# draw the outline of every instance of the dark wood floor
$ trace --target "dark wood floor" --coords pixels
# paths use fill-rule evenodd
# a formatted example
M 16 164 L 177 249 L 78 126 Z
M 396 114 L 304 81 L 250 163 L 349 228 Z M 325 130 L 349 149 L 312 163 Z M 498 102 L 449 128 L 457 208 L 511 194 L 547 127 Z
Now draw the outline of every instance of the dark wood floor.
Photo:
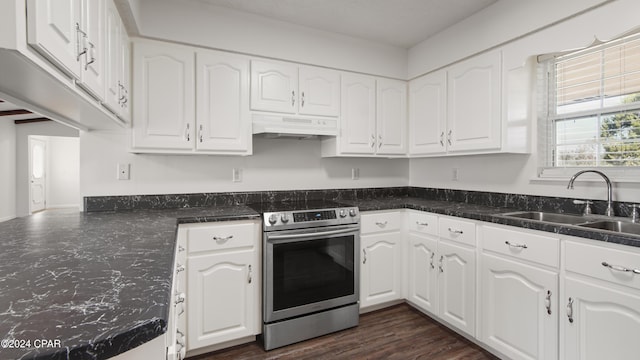
M 392 359 L 404 360 L 411 359 L 448 360 L 455 359 L 466 359 L 473 360 L 497 358 L 406 304 L 402 304 L 370 313 L 361 315 L 358 327 L 327 335 L 310 340 L 265 352 L 259 343 L 255 342 L 191 358 L 189 360 L 248 359 L 252 360 L 273 359 Z

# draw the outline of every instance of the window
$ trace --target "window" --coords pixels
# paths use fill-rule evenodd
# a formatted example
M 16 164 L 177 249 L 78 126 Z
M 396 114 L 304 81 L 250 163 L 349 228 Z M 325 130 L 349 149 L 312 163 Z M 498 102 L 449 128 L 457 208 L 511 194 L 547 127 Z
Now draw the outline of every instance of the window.
M 542 175 L 550 169 L 567 168 L 574 172 L 579 168 L 603 167 L 609 172 L 640 169 L 640 33 L 574 52 L 555 57 L 541 64 L 541 76 L 546 88 L 542 93 L 548 96 L 541 101 L 542 105 L 539 121 L 540 148 Z

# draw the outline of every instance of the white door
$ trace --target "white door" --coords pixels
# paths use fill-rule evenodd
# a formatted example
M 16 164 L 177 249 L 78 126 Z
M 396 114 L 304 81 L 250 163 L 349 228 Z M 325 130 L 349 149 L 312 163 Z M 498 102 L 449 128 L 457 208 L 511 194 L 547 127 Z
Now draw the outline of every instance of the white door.
M 409 233 L 409 245 L 408 256 L 409 269 L 408 300 L 420 308 L 433 314 L 437 314 L 437 289 L 438 291 L 437 278 L 438 273 L 436 252 L 437 248 L 437 239 L 425 235 L 414 233 Z
M 256 281 L 252 278 L 255 273 L 253 259 L 254 251 L 242 251 L 240 252 L 230 252 L 213 255 L 192 257 L 188 259 L 188 272 L 187 322 L 188 324 L 187 351 L 255 334 L 256 330 L 254 324 L 255 315 Z
M 339 116 L 340 108 L 340 75 L 337 71 L 305 66 L 299 68 L 299 86 L 300 96 L 299 113 L 309 115 L 330 116 L 335 117 Z
M 340 145 L 340 153 L 353 154 L 374 154 L 377 142 L 376 133 L 376 86 L 375 79 L 371 76 L 352 74 L 343 74 L 341 84 L 341 109 L 339 143 Z
M 120 102 L 122 92 L 120 79 L 121 75 L 121 57 L 120 52 L 122 51 L 121 44 L 122 38 L 121 31 L 123 31 L 121 22 L 118 11 L 114 4 L 113 0 L 106 0 L 105 9 L 106 14 L 105 19 L 104 59 L 105 63 L 104 67 L 105 77 L 105 101 L 104 105 L 118 115 L 121 111 Z
M 27 4 L 28 28 L 28 43 L 45 56 L 54 62 L 62 69 L 76 78 L 80 78 L 81 66 L 78 55 L 83 49 L 82 36 L 78 28 L 80 20 L 80 0 L 57 1 L 53 0 L 29 0 Z
M 452 243 L 448 243 L 441 240 L 438 245 L 439 297 L 438 301 L 439 313 L 439 317 L 451 325 L 468 334 L 474 337 L 475 331 L 475 254 L 475 250 L 462 247 Z
M 377 142 L 376 153 L 383 155 L 401 155 L 406 154 L 407 95 L 407 85 L 405 81 L 386 79 L 378 79 L 376 86 L 377 91 L 376 104 L 377 108 L 376 117 Z
M 409 82 L 409 151 L 411 155 L 417 155 L 436 154 L 446 152 L 446 146 L 447 142 L 446 135 L 446 71 L 442 70 L 434 73 L 429 74 Z
M 402 272 L 400 240 L 401 237 L 400 232 L 391 232 L 389 233 L 365 235 L 361 236 L 361 274 L 360 297 L 360 307 L 365 307 L 382 303 L 402 298 L 402 289 L 401 285 L 402 277 Z
M 482 254 L 481 296 L 482 300 L 481 317 L 482 341 L 512 359 L 533 359 L 550 360 L 557 359 L 558 349 L 558 273 L 488 254 Z
M 501 141 L 501 51 L 493 51 L 473 58 L 455 65 L 449 69 L 448 80 L 448 107 L 447 111 L 448 123 L 448 130 L 446 135 L 449 151 L 467 151 L 493 149 L 500 148 Z
M 86 33 L 86 38 L 84 38 L 84 45 L 86 52 L 82 57 L 82 73 L 80 85 L 99 99 L 104 99 L 105 89 L 105 74 L 104 70 L 105 64 L 104 37 L 105 39 L 105 0 L 81 0 L 81 22 Z
M 637 290 L 624 291 L 606 287 L 595 283 L 569 278 L 565 279 L 565 297 L 562 304 L 563 312 L 560 317 L 561 327 L 564 337 L 564 351 L 560 357 L 567 360 L 626 359 L 637 359 L 640 353 L 640 343 L 637 338 L 640 333 L 640 295 Z
M 251 109 L 284 113 L 297 113 L 298 105 L 298 69 L 295 65 L 286 63 L 268 62 L 253 60 L 251 63 Z
M 134 98 L 136 102 L 133 129 L 133 148 L 184 149 L 193 149 L 195 141 L 195 76 L 194 69 L 195 65 L 194 52 L 183 47 L 143 42 L 135 43 L 134 52 Z
M 34 213 L 46 209 L 46 185 L 47 151 L 46 140 L 36 138 L 29 136 L 29 185 L 30 213 Z
M 251 120 L 249 110 L 249 60 L 244 57 L 216 52 L 197 51 L 196 75 L 197 97 L 196 121 L 198 130 L 197 137 L 197 149 L 217 151 L 232 154 L 251 154 Z

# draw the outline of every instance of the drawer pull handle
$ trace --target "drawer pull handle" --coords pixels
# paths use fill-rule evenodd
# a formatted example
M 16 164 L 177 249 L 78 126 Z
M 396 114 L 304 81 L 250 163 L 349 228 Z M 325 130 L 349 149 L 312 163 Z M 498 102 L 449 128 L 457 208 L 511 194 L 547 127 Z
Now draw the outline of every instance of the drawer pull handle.
M 366 264 L 367 259 L 366 254 L 366 249 L 363 249 L 363 264 Z
M 526 249 L 529 247 L 525 244 L 522 244 L 512 243 L 508 241 L 505 241 L 505 245 L 506 244 L 511 247 L 518 248 Z
M 181 264 L 178 264 L 176 268 L 176 273 L 178 273 L 182 272 L 186 270 L 185 266 Z
M 566 309 L 567 314 L 569 323 L 573 323 L 574 322 L 573 315 L 573 300 L 571 297 L 568 299 L 568 303 Z
M 463 234 L 463 231 L 461 230 L 453 229 L 449 227 L 448 230 L 450 232 L 454 234 Z
M 374 223 L 380 227 L 384 227 L 386 226 L 388 222 L 386 221 L 382 222 L 376 222 Z
M 233 238 L 233 235 L 228 235 L 230 236 L 222 237 L 214 236 L 213 239 L 214 240 L 220 244 L 222 244 Z
M 176 295 L 175 301 L 175 305 L 177 305 L 181 303 L 184 303 L 186 299 L 186 297 L 185 293 L 180 293 Z
M 552 314 L 551 307 L 551 295 L 552 295 L 550 290 L 548 290 L 546 296 L 545 301 L 545 305 L 547 312 L 548 316 Z
M 622 266 L 610 264 L 606 262 L 602 262 L 602 264 L 603 266 L 616 271 L 625 272 L 630 272 L 634 274 L 640 274 L 640 269 L 630 269 Z
M 424 222 L 416 221 L 416 224 L 420 226 L 427 226 L 430 225 L 426 222 Z
M 178 249 L 179 252 L 181 252 L 185 251 L 185 248 L 183 246 L 179 246 Z

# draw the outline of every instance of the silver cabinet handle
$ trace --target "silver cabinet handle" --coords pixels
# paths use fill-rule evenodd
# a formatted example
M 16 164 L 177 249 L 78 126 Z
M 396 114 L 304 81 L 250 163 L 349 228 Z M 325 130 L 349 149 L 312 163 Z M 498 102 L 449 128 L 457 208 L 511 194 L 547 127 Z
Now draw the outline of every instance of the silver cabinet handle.
M 375 147 L 375 143 L 376 139 L 374 135 L 375 134 L 371 134 L 371 148 L 374 148 Z
M 514 243 L 507 241 L 505 241 L 505 245 L 506 244 L 511 247 L 518 248 L 526 249 L 528 248 L 526 244 L 520 244 Z
M 440 143 L 443 148 L 444 146 L 444 134 L 446 133 L 442 132 L 441 131 L 440 138 Z
M 301 107 L 304 107 L 305 101 L 305 95 L 304 90 L 301 94 Z
M 214 239 L 217 243 L 222 244 L 233 238 L 233 235 L 228 235 L 230 236 L 223 237 L 213 236 L 213 241 Z
M 439 270 L 442 274 L 443 272 L 443 256 L 442 254 L 439 260 Z
M 389 223 L 386 221 L 382 222 L 376 222 L 374 223 L 380 227 L 384 227 Z
M 430 225 L 426 222 L 415 221 L 417 222 L 415 223 L 419 226 L 427 226 Z
M 573 300 L 571 297 L 568 299 L 568 303 L 566 309 L 567 314 L 569 323 L 573 323 L 574 322 L 573 315 Z
M 203 141 L 203 126 L 201 123 L 199 126 L 199 140 L 201 144 Z
M 433 261 L 435 253 L 433 252 L 432 251 L 430 258 L 430 265 L 431 269 L 435 269 L 435 267 Z
M 185 133 L 185 137 L 186 141 L 190 141 L 190 125 L 188 122 L 186 125 Z
M 452 130 L 449 130 L 448 133 L 447 137 L 447 141 L 449 145 L 452 145 L 452 139 L 451 141 L 452 134 Z
M 448 231 L 454 234 L 463 234 L 463 231 L 461 230 L 453 229 L 450 227 L 449 226 Z
M 186 297 L 185 293 L 180 293 L 176 295 L 175 301 L 175 305 L 182 303 L 184 303 L 186 299 Z
M 252 265 L 248 265 L 248 283 L 251 284 L 252 282 Z
M 545 305 L 547 312 L 548 316 L 552 314 L 551 307 L 551 296 L 552 294 L 550 290 L 548 290 L 545 299 Z
M 295 91 L 292 91 L 292 96 L 291 98 L 292 108 L 295 104 Z
M 85 51 L 85 71 L 87 71 L 89 66 L 90 65 L 94 63 L 96 59 L 95 56 L 95 45 L 91 42 L 85 37 L 86 40 L 89 46 L 88 47 L 89 51 Z M 88 58 L 90 55 L 91 59 L 89 60 Z M 87 48 L 86 44 L 84 48 Z
M 182 252 L 186 250 L 185 249 L 183 246 L 178 246 L 178 252 Z
M 603 266 L 609 268 L 609 269 L 621 272 L 630 272 L 634 274 L 640 274 L 640 269 L 631 269 L 618 265 L 609 264 L 606 261 L 601 263 Z
M 366 254 L 366 249 L 363 249 L 363 264 L 366 264 L 367 259 Z
M 77 61 L 79 62 L 82 55 L 86 54 L 87 50 L 86 45 L 82 46 L 82 50 L 81 48 L 80 39 L 82 35 L 83 40 L 86 39 L 86 33 L 80 29 L 79 23 L 76 22 L 76 41 Z
M 382 148 L 381 147 L 383 143 L 382 139 L 382 135 L 380 133 L 378 137 L 379 141 L 378 144 L 378 148 Z
M 178 273 L 182 272 L 186 270 L 185 266 L 181 264 L 178 264 L 176 268 L 176 273 Z

